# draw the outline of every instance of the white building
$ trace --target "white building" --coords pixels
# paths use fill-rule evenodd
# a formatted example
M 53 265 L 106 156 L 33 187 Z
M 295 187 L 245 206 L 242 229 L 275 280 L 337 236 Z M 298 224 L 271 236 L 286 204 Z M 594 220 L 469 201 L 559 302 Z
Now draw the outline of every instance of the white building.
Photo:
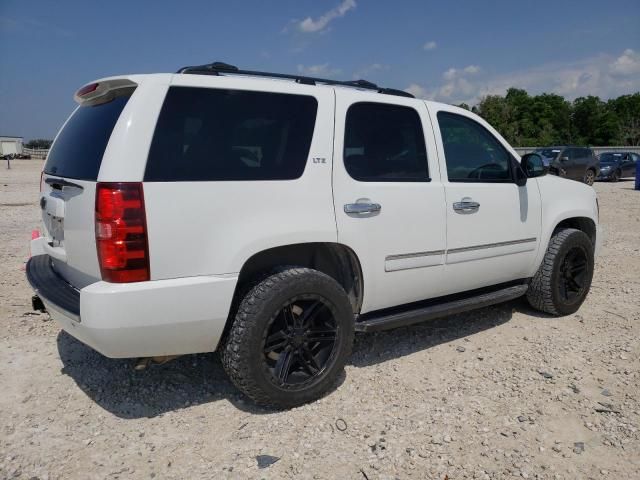
M 0 155 L 14 154 L 18 153 L 18 154 L 22 153 L 23 143 L 23 137 L 4 136 L 0 136 Z

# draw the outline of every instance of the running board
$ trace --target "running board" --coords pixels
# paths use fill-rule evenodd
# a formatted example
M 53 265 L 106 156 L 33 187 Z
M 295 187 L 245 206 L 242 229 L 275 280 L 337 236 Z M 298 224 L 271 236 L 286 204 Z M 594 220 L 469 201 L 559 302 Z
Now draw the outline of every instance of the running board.
M 399 312 L 376 315 L 365 314 L 365 320 L 357 321 L 355 325 L 355 330 L 361 332 L 371 332 L 395 328 L 429 320 L 456 314 L 496 304 L 508 301 L 524 295 L 528 289 L 528 285 L 524 284 L 509 287 L 456 300 L 452 300 Z

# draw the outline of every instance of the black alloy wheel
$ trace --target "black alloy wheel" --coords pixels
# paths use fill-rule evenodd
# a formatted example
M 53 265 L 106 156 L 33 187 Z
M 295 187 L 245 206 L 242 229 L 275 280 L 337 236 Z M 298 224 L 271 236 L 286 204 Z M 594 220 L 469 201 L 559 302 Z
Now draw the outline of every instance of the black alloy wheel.
M 320 295 L 309 294 L 296 297 L 285 303 L 273 317 L 265 333 L 263 349 L 263 361 L 273 383 L 280 388 L 294 390 L 307 387 L 318 379 L 335 358 L 337 338 L 341 331 L 329 302 Z
M 587 270 L 588 266 L 587 253 L 581 246 L 576 246 L 567 252 L 560 267 L 560 280 L 559 284 L 560 294 L 565 302 L 571 303 L 583 295 L 587 282 Z
M 233 321 L 221 345 L 221 359 L 226 372 L 237 387 L 258 404 L 279 408 L 291 408 L 317 399 L 328 393 L 336 384 L 352 349 L 354 334 L 354 314 L 352 305 L 343 287 L 333 278 L 319 271 L 307 268 L 283 266 L 245 289 L 240 298 Z

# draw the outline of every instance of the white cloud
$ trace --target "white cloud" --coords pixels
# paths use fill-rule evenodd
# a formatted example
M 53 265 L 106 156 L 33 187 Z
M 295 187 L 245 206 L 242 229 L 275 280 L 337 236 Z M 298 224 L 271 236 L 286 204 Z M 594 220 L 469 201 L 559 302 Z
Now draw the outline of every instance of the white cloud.
M 469 65 L 463 69 L 463 71 L 465 74 L 472 75 L 476 74 L 480 72 L 480 67 L 476 65 Z
M 366 77 L 378 71 L 386 70 L 390 69 L 388 65 L 377 63 L 373 63 L 362 68 L 357 71 L 353 73 L 353 79 L 361 79 Z
M 349 11 L 355 8 L 356 4 L 355 0 L 343 0 L 340 4 L 314 20 L 312 17 L 308 17 L 297 23 L 297 26 L 300 31 L 304 33 L 313 33 L 320 32 L 326 29 L 330 23 L 332 21 L 345 15 Z
M 437 43 L 434 41 L 428 41 L 423 45 L 423 49 L 427 51 L 433 50 L 437 48 Z
M 443 73 L 443 79 L 450 81 L 462 75 L 474 75 L 480 72 L 481 68 L 476 65 L 469 65 L 461 69 L 450 68 Z
M 457 76 L 458 72 L 458 70 L 454 68 L 451 68 L 449 69 L 443 73 L 443 79 L 448 80 L 452 80 Z
M 321 77 L 319 76 L 327 77 L 331 77 L 339 74 L 342 71 L 339 69 L 331 68 L 328 62 L 323 64 L 311 65 L 307 66 L 300 64 L 297 67 L 298 72 L 304 75 Z
M 493 76 L 476 65 L 470 65 L 462 69 L 450 68 L 443 73 L 443 84 L 429 89 L 414 81 L 406 90 L 422 98 L 456 104 L 463 102 L 476 105 L 485 95 L 504 95 L 509 87 L 523 88 L 533 95 L 545 92 L 559 94 L 571 100 L 581 96 L 596 95 L 605 99 L 640 91 L 640 54 L 631 49 L 627 49 L 620 56 L 600 55 L 572 62 L 556 62 L 544 64 Z
M 416 97 L 417 98 L 425 99 L 429 99 L 432 97 L 431 92 L 429 92 L 423 87 L 415 83 L 410 85 L 404 90 L 409 93 L 410 93 Z
M 611 70 L 614 75 L 626 76 L 636 74 L 640 74 L 640 54 L 631 49 L 626 49 L 621 56 L 616 59 L 611 65 Z

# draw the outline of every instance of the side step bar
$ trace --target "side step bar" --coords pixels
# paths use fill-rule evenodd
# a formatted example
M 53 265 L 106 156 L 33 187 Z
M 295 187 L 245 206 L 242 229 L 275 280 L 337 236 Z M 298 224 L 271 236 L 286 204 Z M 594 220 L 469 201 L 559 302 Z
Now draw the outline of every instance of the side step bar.
M 355 323 L 355 330 L 361 332 L 371 332 L 385 330 L 452 315 L 504 302 L 520 297 L 526 293 L 528 285 L 524 284 L 509 287 L 461 299 L 448 301 L 394 313 L 384 313 L 380 315 L 366 314 L 364 319 Z

